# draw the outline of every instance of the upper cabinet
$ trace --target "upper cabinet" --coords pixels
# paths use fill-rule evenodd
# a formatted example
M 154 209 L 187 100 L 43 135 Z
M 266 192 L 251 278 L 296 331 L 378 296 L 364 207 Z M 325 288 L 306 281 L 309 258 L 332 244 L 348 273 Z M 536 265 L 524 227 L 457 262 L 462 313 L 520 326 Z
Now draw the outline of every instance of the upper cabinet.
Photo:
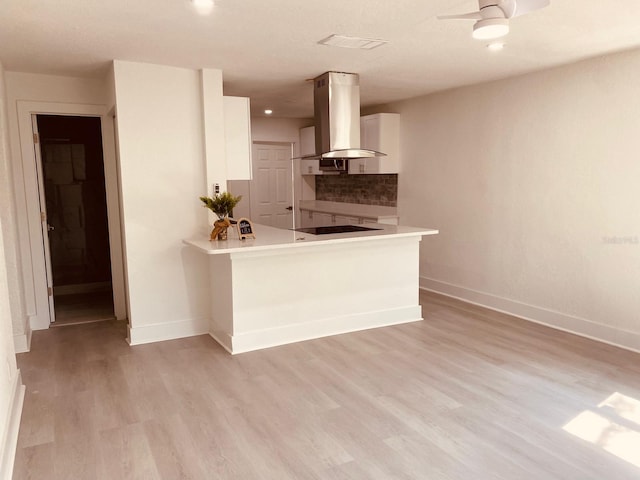
M 323 171 L 320 170 L 319 165 L 319 159 L 301 159 L 300 162 L 300 173 L 303 175 L 322 175 Z
M 300 129 L 300 156 L 302 157 L 311 155 L 315 155 L 315 126 L 311 126 Z
M 225 141 L 227 173 L 227 180 L 251 180 L 252 176 L 251 139 L 250 112 L 250 107 L 249 98 L 239 97 L 223 96 Z
M 400 139 L 400 114 L 392 113 L 380 113 L 361 117 L 360 121 L 361 133 L 361 148 L 378 151 L 386 154 L 386 156 L 349 160 L 349 174 L 389 174 L 398 173 L 399 169 Z M 302 157 L 315 154 L 315 126 L 300 129 L 300 156 Z M 319 175 L 324 173 L 319 169 L 319 159 L 301 160 L 301 175 Z
M 311 155 L 315 155 L 315 126 L 311 126 L 300 129 L 300 156 L 302 157 Z M 302 175 L 319 175 L 323 173 L 319 168 L 319 159 L 302 159 L 300 165 L 300 171 Z
M 353 159 L 349 161 L 349 174 L 385 174 L 398 173 L 399 169 L 400 138 L 400 115 L 395 113 L 380 113 L 361 117 L 360 121 L 361 131 L 361 148 L 378 151 L 387 154 L 385 156 L 363 159 Z

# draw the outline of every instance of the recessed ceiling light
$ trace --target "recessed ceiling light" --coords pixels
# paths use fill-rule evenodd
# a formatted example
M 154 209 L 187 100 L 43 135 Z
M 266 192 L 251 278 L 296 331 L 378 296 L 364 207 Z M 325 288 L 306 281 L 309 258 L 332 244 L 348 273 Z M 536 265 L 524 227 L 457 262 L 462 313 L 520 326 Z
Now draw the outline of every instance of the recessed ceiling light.
M 200 15 L 206 15 L 211 13 L 213 9 L 214 5 L 214 0 L 190 0 L 196 10 Z
M 266 115 L 270 115 L 274 112 L 270 109 L 265 109 L 264 112 Z
M 487 45 L 487 48 L 491 51 L 500 51 L 504 49 L 505 48 L 505 44 L 501 42 L 494 42 L 492 43 Z
M 371 50 L 372 49 L 388 43 L 388 41 L 379 39 L 373 39 L 349 36 L 341 35 L 336 35 L 334 34 L 318 42 L 319 44 L 324 45 L 344 48 L 363 49 Z

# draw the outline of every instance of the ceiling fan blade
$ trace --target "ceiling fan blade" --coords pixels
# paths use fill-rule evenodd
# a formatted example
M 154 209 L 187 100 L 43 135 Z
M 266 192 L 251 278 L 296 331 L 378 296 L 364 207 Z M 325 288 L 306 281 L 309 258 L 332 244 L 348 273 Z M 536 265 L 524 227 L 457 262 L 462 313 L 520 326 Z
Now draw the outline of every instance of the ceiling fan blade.
M 499 3 L 500 8 L 504 11 L 507 18 L 517 17 L 546 7 L 550 5 L 550 0 L 504 0 Z
M 473 12 L 465 14 L 449 15 L 442 15 L 437 17 L 437 18 L 442 20 L 451 19 L 468 19 L 479 20 L 483 18 L 480 12 Z

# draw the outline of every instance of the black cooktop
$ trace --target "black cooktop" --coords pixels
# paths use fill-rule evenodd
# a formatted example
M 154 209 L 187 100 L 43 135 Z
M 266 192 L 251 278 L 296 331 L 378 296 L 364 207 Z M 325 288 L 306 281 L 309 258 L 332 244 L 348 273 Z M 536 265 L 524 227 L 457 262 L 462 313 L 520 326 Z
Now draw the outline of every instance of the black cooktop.
M 328 226 L 312 227 L 293 229 L 297 232 L 302 232 L 317 235 L 344 233 L 357 232 L 364 231 L 381 230 L 380 228 L 376 228 L 366 227 L 351 225 L 337 225 L 335 226 Z

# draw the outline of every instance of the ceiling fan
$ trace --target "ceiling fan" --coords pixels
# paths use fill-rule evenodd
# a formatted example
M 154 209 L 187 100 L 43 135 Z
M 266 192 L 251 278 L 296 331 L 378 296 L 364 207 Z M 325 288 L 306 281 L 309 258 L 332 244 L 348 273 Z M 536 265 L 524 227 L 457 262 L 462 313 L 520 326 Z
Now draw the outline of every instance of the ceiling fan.
M 501 37 L 505 35 L 509 32 L 509 19 L 515 17 L 546 7 L 550 4 L 550 0 L 478 0 L 479 6 L 479 11 L 463 14 L 438 16 L 438 19 L 470 19 L 477 20 L 473 28 L 473 37 L 477 39 L 492 39 Z

